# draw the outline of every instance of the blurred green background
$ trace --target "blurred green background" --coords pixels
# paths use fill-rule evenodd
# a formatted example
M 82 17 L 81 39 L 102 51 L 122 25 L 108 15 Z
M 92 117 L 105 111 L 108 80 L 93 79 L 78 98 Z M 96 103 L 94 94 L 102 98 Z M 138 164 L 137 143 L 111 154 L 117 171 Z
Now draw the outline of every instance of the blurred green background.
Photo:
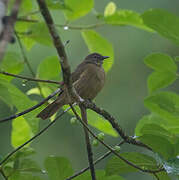
M 107 25 L 96 29 L 97 33 L 98 32 L 112 43 L 115 51 L 115 61 L 113 67 L 107 75 L 105 87 L 95 100 L 98 106 L 102 107 L 109 111 L 118 121 L 120 124 L 129 135 L 134 135 L 134 131 L 136 124 L 144 114 L 148 113 L 143 104 L 144 97 L 147 97 L 147 77 L 151 71 L 144 65 L 143 61 L 144 57 L 153 52 L 162 52 L 174 56 L 179 55 L 179 48 L 166 39 L 154 33 L 150 33 L 133 27 L 111 26 Z M 52 127 L 44 134 L 34 141 L 32 145 L 37 152 L 36 158 L 41 165 L 46 156 L 51 155 L 65 156 L 70 159 L 75 170 L 79 170 L 88 165 L 85 145 L 84 141 L 83 130 L 80 124 L 71 126 L 70 121 L 71 116 L 67 114 L 65 116 L 58 120 L 56 124 Z M 62 27 L 59 31 L 63 41 L 71 40 L 66 49 L 72 68 L 73 70 L 89 52 L 78 30 L 64 30 Z M 140 13 L 151 8 L 163 8 L 179 16 L 179 0 L 148 0 L 150 1 L 137 0 L 133 1 L 129 0 L 114 0 L 118 8 L 134 10 Z M 35 72 L 38 66 L 38 65 L 45 57 L 49 56 L 56 55 L 55 49 L 50 47 L 39 45 L 35 45 L 27 54 L 28 58 L 34 69 Z M 12 150 L 10 143 L 11 121 L 0 125 L 0 142 L 1 140 L 0 154 L 4 155 Z M 77 25 L 93 24 L 97 21 L 91 12 L 88 16 L 84 17 L 73 23 Z M 140 173 L 132 174 L 123 175 L 129 180 L 140 179 L 150 180 L 152 177 L 148 175 Z M 107 0 L 95 0 L 95 7 L 96 11 L 103 13 L 105 6 L 111 1 Z M 11 111 L 4 103 L 0 101 L 0 110 L 1 108 L 0 118 L 5 117 L 13 113 Z M 22 91 L 26 92 L 30 87 L 35 86 L 35 83 L 29 83 L 24 87 L 21 80 L 12 80 Z M 53 12 L 55 23 L 64 24 L 64 15 L 60 12 Z M 96 158 L 103 154 L 107 150 L 101 145 L 94 148 L 94 155 Z M 120 138 L 114 138 L 106 135 L 105 141 L 110 144 L 113 145 L 119 142 Z M 126 145 L 121 148 L 123 152 L 135 150 L 136 147 Z M 14 51 L 19 51 L 16 44 L 8 47 Z M 105 166 L 105 160 L 96 166 L 99 168 Z M 31 76 L 28 69 L 26 69 L 22 74 Z M 177 91 L 177 81 L 171 88 L 175 91 Z M 31 96 L 32 99 L 36 100 L 40 100 L 40 98 L 36 96 Z M 45 126 L 46 122 L 41 122 L 41 127 Z M 138 148 L 137 150 L 141 151 L 144 149 Z M 94 132 L 98 132 L 95 128 Z

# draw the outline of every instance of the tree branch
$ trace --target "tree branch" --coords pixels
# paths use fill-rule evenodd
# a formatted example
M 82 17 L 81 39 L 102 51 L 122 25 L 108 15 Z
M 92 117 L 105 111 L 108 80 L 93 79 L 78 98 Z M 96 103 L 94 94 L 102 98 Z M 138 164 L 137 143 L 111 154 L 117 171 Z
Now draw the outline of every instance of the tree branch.
M 11 116 L 4 119 L 0 120 L 0 123 L 8 121 L 16 118 L 30 112 L 35 109 L 42 105 L 57 94 L 57 93 L 62 92 L 60 88 L 58 89 L 54 92 L 44 99 L 42 99 L 44 100 L 34 106 L 21 112 Z
M 90 109 L 94 111 L 102 116 L 107 120 L 109 121 L 109 122 L 112 126 L 117 132 L 125 141 L 126 142 L 130 144 L 132 144 L 146 148 L 149 150 L 153 150 L 148 146 L 146 145 L 139 141 L 138 141 L 131 137 L 125 134 L 125 133 L 118 123 L 112 115 L 110 114 L 105 110 L 101 108 L 97 107 L 95 103 L 89 101 L 85 101 L 84 103 L 83 101 L 83 104 L 85 107 Z
M 71 176 L 66 179 L 66 180 L 70 180 L 82 174 L 88 170 L 89 170 L 89 166 L 83 169 Z M 95 161 L 94 162 L 93 164 L 95 165 L 101 161 L 102 160 L 109 156 L 112 152 L 110 151 L 106 152 L 105 154 L 100 157 Z M 120 146 L 126 142 L 124 141 L 120 141 L 122 142 L 117 145 Z
M 93 155 L 92 148 L 90 142 L 90 138 L 88 132 L 88 131 L 83 125 L 85 135 L 86 147 L 88 156 L 88 160 L 91 174 L 92 180 L 96 180 L 95 167 L 94 169 L 93 160 Z M 87 115 L 86 110 L 84 106 L 80 106 L 81 114 L 82 119 L 85 124 L 88 125 Z
M 2 38 L 0 42 L 0 60 L 2 60 L 5 52 L 5 50 L 9 41 L 11 40 L 13 32 L 14 27 L 18 14 L 19 9 L 21 2 L 21 0 L 15 0 L 11 13 L 10 18 L 9 16 L 7 24 L 5 24 L 2 35 Z
M 86 123 L 82 121 L 80 117 L 72 105 L 70 105 L 71 108 L 76 117 L 80 122 L 88 131 L 90 134 L 102 144 L 114 154 L 127 164 L 130 166 L 131 166 L 137 169 L 142 172 L 149 173 L 155 173 L 160 172 L 165 170 L 163 168 L 154 170 L 146 169 L 144 169 L 140 167 L 129 161 L 123 157 L 121 156 L 111 147 L 98 138 L 89 128 L 86 124 Z
M 23 147 L 31 142 L 42 134 L 46 131 L 47 131 L 47 129 L 55 123 L 58 119 L 59 118 L 65 114 L 70 108 L 68 108 L 64 111 L 51 122 L 44 128 L 38 133 L 30 139 L 23 144 L 18 147 L 15 149 L 10 153 L 0 162 L 0 166 L 1 166 L 13 155 L 18 151 L 23 148 Z
M 14 77 L 29 81 L 34 81 L 38 82 L 47 83 L 55 84 L 62 85 L 62 83 L 57 81 L 51 80 L 46 80 L 34 78 L 28 77 L 23 76 L 10 73 L 4 71 L 0 71 L 0 75 L 1 74 Z
M 71 66 L 69 66 L 67 57 L 64 46 L 58 33 L 56 29 L 52 18 L 49 10 L 48 9 L 44 0 L 37 0 L 37 2 L 39 6 L 41 13 L 42 14 L 44 19 L 46 23 L 53 41 L 53 43 L 57 51 L 60 61 L 60 62 L 62 69 L 64 83 L 66 84 L 70 92 L 72 88 L 71 72 L 70 67 Z

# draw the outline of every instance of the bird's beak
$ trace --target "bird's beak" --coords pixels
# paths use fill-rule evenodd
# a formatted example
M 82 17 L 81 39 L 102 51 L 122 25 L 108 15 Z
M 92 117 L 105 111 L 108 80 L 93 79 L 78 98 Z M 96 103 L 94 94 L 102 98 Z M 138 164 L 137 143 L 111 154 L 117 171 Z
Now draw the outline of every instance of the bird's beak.
M 109 58 L 109 56 L 103 56 L 103 60 Z

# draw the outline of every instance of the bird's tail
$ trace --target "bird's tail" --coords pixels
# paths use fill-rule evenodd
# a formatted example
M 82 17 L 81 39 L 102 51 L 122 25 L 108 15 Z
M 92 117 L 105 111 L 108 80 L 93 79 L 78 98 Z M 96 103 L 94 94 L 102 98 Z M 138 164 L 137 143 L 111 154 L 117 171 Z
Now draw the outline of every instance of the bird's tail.
M 43 119 L 44 120 L 50 117 L 58 111 L 64 104 L 61 102 L 57 102 L 57 100 L 56 100 L 50 104 L 37 115 L 37 117 Z

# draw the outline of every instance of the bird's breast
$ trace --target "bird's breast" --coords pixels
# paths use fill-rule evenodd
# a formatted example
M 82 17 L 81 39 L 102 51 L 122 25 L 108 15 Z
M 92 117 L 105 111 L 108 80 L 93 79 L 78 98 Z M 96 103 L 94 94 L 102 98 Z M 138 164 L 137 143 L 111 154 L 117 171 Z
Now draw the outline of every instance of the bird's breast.
M 105 73 L 103 68 L 95 65 L 96 64 L 89 64 L 84 68 L 88 68 L 87 69 L 80 77 L 79 80 L 74 83 L 75 88 L 78 93 L 82 98 L 87 99 L 94 99 L 96 96 L 100 91 L 103 87 L 105 82 Z

